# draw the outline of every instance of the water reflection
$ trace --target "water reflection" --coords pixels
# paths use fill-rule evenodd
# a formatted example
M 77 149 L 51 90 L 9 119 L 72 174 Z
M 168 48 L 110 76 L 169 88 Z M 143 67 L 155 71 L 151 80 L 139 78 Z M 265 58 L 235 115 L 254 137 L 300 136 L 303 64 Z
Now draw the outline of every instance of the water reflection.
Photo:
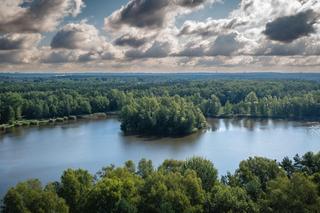
M 285 156 L 292 156 L 310 151 L 320 151 L 320 122 L 308 122 L 264 119 L 208 119 L 208 128 L 191 135 L 179 138 L 172 138 L 168 137 L 162 138 L 156 137 L 124 136 L 120 129 L 120 122 L 116 119 L 108 119 L 88 122 L 83 121 L 55 126 L 19 128 L 14 129 L 8 134 L 0 135 L 0 197 L 9 187 L 20 181 L 30 178 L 39 178 L 44 182 L 58 180 L 63 170 L 70 168 L 84 168 L 94 173 L 104 166 L 112 164 L 121 165 L 128 160 L 138 161 L 142 158 L 152 159 L 155 165 L 159 165 L 164 159 L 175 159 L 182 160 L 195 155 L 205 157 L 214 162 L 220 173 L 224 174 L 228 171 L 235 171 L 240 161 L 251 156 L 263 156 L 273 159 L 281 159 Z
M 234 129 L 244 129 L 247 131 L 255 131 L 258 129 L 262 129 L 269 125 L 270 125 L 271 120 L 265 119 L 250 119 L 246 118 L 242 119 L 238 118 L 233 118 L 231 119 L 208 119 L 208 122 L 210 131 L 228 131 Z
M 121 143 L 124 147 L 128 147 L 129 146 L 134 148 L 136 146 L 148 146 L 154 148 L 154 149 L 167 147 L 175 149 L 179 149 L 179 147 L 182 147 L 191 146 L 197 143 L 200 139 L 205 133 L 205 130 L 192 134 L 187 136 L 181 137 L 159 137 L 137 136 L 125 136 L 124 137 L 122 133 L 118 133 L 122 136 L 119 137 Z
M 236 129 L 241 129 L 247 131 L 255 131 L 260 130 L 275 129 L 279 128 L 283 129 L 287 129 L 303 127 L 307 127 L 316 131 L 318 131 L 320 126 L 319 122 L 296 121 L 290 121 L 279 119 L 278 120 L 272 119 L 263 119 L 259 118 L 255 119 L 245 118 L 220 119 L 213 119 L 213 118 L 207 120 L 209 126 L 208 129 L 210 131 L 230 131 Z

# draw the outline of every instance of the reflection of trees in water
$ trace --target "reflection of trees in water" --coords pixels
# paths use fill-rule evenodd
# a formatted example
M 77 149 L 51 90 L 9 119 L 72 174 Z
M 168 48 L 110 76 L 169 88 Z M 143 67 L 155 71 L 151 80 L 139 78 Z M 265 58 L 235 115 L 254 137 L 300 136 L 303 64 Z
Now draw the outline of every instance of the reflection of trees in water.
M 181 137 L 162 137 L 146 136 L 136 135 L 126 136 L 122 133 L 119 133 L 119 139 L 123 146 L 130 147 L 128 146 L 136 147 L 134 146 L 139 145 L 146 146 L 156 148 L 166 147 L 168 146 L 176 148 L 182 148 L 186 146 L 187 145 L 196 145 L 200 138 L 205 134 L 205 130 L 203 131 L 199 131 L 193 134 Z
M 268 126 L 269 124 L 269 119 L 259 119 L 260 127 L 260 128 L 264 128 Z
M 292 127 L 297 127 L 302 125 L 302 122 L 289 120 L 283 119 L 270 119 L 270 128 L 277 129 L 277 128 L 288 129 Z
M 236 118 L 232 119 L 229 119 L 231 124 L 232 124 L 233 127 L 241 128 L 243 126 L 242 123 L 242 119 Z
M 245 118 L 244 120 L 243 118 L 243 126 L 250 131 L 254 131 L 257 125 L 257 122 L 253 119 L 249 119 Z
M 7 136 L 14 135 L 12 136 L 19 138 L 17 139 L 22 138 L 24 137 L 26 132 L 25 132 L 27 127 L 14 127 L 14 128 L 6 130 L 7 131 L 0 136 L 0 137 L 3 136 Z
M 208 126 L 209 131 L 215 131 L 219 130 L 221 123 L 220 125 L 221 119 L 209 119 L 207 120 Z
M 225 129 L 228 130 L 230 129 L 231 123 L 231 119 L 226 119 L 222 120 L 224 123 Z
M 248 118 L 233 118 L 229 119 L 208 119 L 209 126 L 211 131 L 216 131 L 220 129 L 221 128 L 225 128 L 225 130 L 230 130 L 232 127 L 237 128 L 245 128 L 251 131 L 255 130 L 259 125 L 268 125 L 268 120 L 264 119 L 265 120 L 259 120 Z
M 320 136 L 320 123 L 314 122 L 315 123 L 311 123 L 309 127 L 308 125 L 308 128 L 306 128 L 307 133 L 313 136 Z

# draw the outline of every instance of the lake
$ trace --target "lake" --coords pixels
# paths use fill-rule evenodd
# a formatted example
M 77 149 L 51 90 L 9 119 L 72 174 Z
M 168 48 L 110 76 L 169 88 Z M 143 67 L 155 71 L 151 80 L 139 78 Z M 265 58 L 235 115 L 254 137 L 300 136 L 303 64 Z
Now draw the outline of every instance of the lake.
M 320 122 L 272 120 L 236 119 L 208 119 L 209 128 L 205 130 L 192 135 L 180 138 L 151 138 L 135 136 L 125 136 L 121 133 L 119 120 L 112 118 L 104 120 L 79 122 L 49 127 L 19 128 L 9 133 L 0 135 L 0 197 L 2 197 L 9 187 L 21 181 L 32 178 L 38 178 L 44 183 L 51 181 L 58 180 L 63 171 L 68 168 L 83 168 L 95 173 L 104 166 L 112 164 L 119 166 L 129 159 L 137 162 L 142 158 L 152 159 L 153 163 L 157 166 L 165 159 L 184 159 L 194 156 L 202 156 L 213 161 L 221 176 L 228 171 L 234 172 L 240 161 L 252 156 L 261 156 L 280 160 L 286 156 L 292 157 L 296 154 L 303 154 L 308 151 L 320 151 Z

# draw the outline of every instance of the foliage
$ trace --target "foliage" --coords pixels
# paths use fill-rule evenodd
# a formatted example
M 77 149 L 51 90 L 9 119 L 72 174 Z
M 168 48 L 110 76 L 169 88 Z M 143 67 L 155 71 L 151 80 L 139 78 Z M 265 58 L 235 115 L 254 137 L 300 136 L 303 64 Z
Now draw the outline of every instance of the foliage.
M 129 118 L 141 120 L 139 129 L 148 124 L 160 126 L 152 126 L 152 132 L 162 132 L 166 130 L 165 125 L 168 119 L 175 119 L 179 128 L 177 129 L 195 127 L 187 124 L 197 117 L 201 117 L 197 109 L 200 108 L 204 116 L 239 116 L 285 118 L 320 118 L 320 83 L 315 81 L 281 80 L 216 80 L 201 78 L 190 78 L 180 79 L 176 76 L 163 76 L 159 78 L 151 76 L 98 76 L 91 77 L 71 75 L 63 77 L 14 77 L 10 78 L 0 77 L 0 124 L 12 122 L 23 119 L 43 119 L 103 112 L 123 111 L 131 115 L 139 114 L 139 118 Z M 156 114 L 150 111 L 156 109 Z M 186 132 L 191 131 L 187 128 Z
M 209 202 L 209 212 L 232 212 L 236 213 L 255 212 L 257 211 L 257 207 L 255 203 L 251 200 L 247 193 L 243 188 L 239 187 L 233 187 L 227 186 L 220 184 L 216 184 L 210 193 Z
M 59 183 L 57 193 L 63 198 L 64 198 L 69 207 L 71 212 L 79 212 L 82 208 L 82 206 L 84 202 L 84 200 L 93 186 L 93 176 L 86 171 L 81 169 L 75 170 L 69 169 L 65 171 L 61 177 L 61 183 Z
M 307 177 L 300 173 L 294 173 L 290 180 L 286 177 L 278 177 L 277 179 L 273 180 L 268 183 L 266 199 L 266 205 L 265 210 L 268 212 L 289 212 L 293 213 L 310 212 L 315 212 L 319 211 L 320 207 L 320 198 L 317 189 L 317 185 L 314 183 Z
M 194 157 L 185 161 L 185 162 L 182 167 L 182 171 L 192 170 L 196 172 L 198 176 L 201 180 L 203 188 L 208 191 L 212 188 L 217 178 L 218 173 L 214 166 L 212 162 L 203 158 L 199 157 Z
M 63 198 L 58 197 L 58 196 L 55 192 L 49 191 L 43 189 L 39 180 L 30 180 L 25 182 L 19 183 L 15 188 L 11 188 L 7 193 L 4 198 L 4 202 L 3 213 L 19 213 L 32 212 L 36 213 L 49 212 L 57 212 L 66 213 L 70 211 Z
M 186 101 L 178 96 L 173 97 L 164 97 L 160 98 L 152 97 L 144 97 L 134 101 L 122 108 L 121 115 L 121 128 L 124 132 L 129 133 L 151 134 L 166 135 L 178 135 L 189 134 L 201 128 L 205 127 L 206 123 L 205 119 L 199 108 L 195 107 L 193 104 Z
M 279 167 L 278 163 L 276 161 L 265 158 L 259 157 L 250 158 L 247 160 L 241 161 L 238 168 L 233 176 L 229 177 L 230 184 L 237 186 L 243 187 L 248 193 L 252 199 L 257 200 L 262 197 L 266 189 L 268 182 L 276 178 L 285 176 L 285 173 L 283 169 Z
M 204 158 L 194 157 L 185 161 L 171 160 L 166 160 L 155 170 L 151 160 L 142 159 L 138 164 L 138 170 L 133 162 L 128 160 L 123 167 L 107 166 L 98 173 L 95 178 L 85 170 L 75 170 L 69 169 L 64 172 L 59 182 L 49 183 L 44 189 L 38 180 L 31 180 L 20 183 L 10 189 L 4 197 L 2 211 L 6 213 L 33 212 L 63 212 L 88 213 L 93 212 L 128 213 L 197 212 L 298 212 L 317 212 L 320 208 L 320 171 L 316 167 L 320 153 L 313 153 L 309 152 L 301 157 L 296 157 L 292 160 L 286 157 L 281 163 L 269 159 L 258 157 L 250 158 L 241 162 L 236 172 L 223 177 L 221 181 L 217 180 L 217 172 L 212 163 Z

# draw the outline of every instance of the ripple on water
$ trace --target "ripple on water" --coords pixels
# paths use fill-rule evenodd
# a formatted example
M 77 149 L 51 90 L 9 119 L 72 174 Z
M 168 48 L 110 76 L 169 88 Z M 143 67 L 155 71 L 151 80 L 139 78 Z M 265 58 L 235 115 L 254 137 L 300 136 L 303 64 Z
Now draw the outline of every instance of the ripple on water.
M 314 122 L 315 123 L 311 123 L 310 125 L 306 130 L 307 132 L 313 136 L 320 136 L 320 123 Z

